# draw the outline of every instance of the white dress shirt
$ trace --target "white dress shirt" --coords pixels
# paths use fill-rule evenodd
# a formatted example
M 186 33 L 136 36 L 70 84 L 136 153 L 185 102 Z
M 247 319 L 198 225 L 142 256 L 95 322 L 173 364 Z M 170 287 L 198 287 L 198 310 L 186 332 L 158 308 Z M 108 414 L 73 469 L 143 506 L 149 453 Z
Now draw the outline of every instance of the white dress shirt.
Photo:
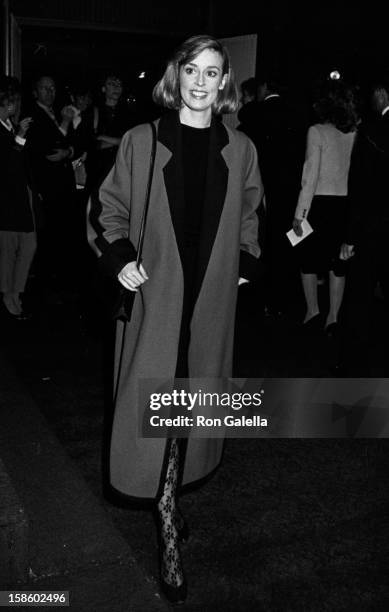
M 6 119 L 4 122 L 1 118 L 0 123 L 10 132 L 14 133 L 14 128 L 10 119 Z M 15 142 L 20 145 L 24 146 L 26 142 L 26 139 L 18 135 L 15 135 Z

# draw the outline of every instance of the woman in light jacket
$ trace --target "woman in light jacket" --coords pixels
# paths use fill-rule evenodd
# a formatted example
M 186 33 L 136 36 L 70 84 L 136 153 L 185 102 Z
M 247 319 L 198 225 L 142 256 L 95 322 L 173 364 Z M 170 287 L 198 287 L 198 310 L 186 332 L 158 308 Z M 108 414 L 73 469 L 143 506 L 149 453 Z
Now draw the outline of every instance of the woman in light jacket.
M 192 377 L 231 377 L 234 322 L 239 277 L 249 279 L 260 253 L 257 238 L 257 217 L 255 212 L 262 198 L 262 188 L 255 148 L 246 136 L 222 124 L 220 114 L 237 109 L 237 94 L 227 52 L 218 41 L 208 36 L 195 36 L 183 43 L 168 64 L 164 75 L 154 89 L 154 101 L 171 110 L 156 122 L 158 132 L 156 156 L 141 266 L 138 271 L 135 263 L 137 242 L 145 195 L 151 148 L 151 130 L 149 125 L 140 125 L 127 132 L 122 140 L 114 167 L 100 188 L 99 198 L 91 201 L 89 239 L 105 269 L 130 291 L 137 291 L 130 324 L 118 322 L 115 371 L 117 391 L 111 443 L 110 476 L 113 487 L 126 495 L 154 500 L 160 533 L 161 561 L 161 589 L 171 602 L 185 600 L 186 588 L 177 541 L 183 536 L 182 521 L 176 502 L 177 489 L 211 474 L 221 460 L 222 440 L 189 437 L 186 445 L 180 440 L 137 437 L 137 420 L 143 419 L 145 409 L 139 401 L 139 380 L 144 379 L 170 379 Z
M 353 89 L 342 82 L 333 81 L 326 83 L 314 108 L 320 121 L 310 127 L 308 131 L 306 153 L 301 189 L 292 226 L 297 236 L 302 234 L 301 222 L 306 218 L 313 229 L 313 233 L 306 237 L 297 247 L 300 261 L 302 281 L 307 308 L 303 325 L 311 328 L 321 321 L 317 291 L 318 274 L 329 273 L 329 310 L 325 323 L 325 331 L 331 335 L 336 329 L 338 314 L 343 298 L 345 279 L 345 262 L 340 260 L 339 255 L 344 236 L 347 206 L 348 178 L 351 154 L 355 138 L 358 119 L 355 96 Z

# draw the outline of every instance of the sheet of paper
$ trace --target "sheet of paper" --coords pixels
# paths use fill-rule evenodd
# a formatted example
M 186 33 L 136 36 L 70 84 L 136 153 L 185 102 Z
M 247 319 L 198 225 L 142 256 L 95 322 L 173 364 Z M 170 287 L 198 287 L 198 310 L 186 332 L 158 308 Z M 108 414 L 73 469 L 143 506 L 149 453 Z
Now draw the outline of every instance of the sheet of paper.
M 293 247 L 294 246 L 300 242 L 310 234 L 313 232 L 313 229 L 309 223 L 306 219 L 303 219 L 301 225 L 302 230 L 303 232 L 301 236 L 297 236 L 293 229 L 289 230 L 286 234 Z

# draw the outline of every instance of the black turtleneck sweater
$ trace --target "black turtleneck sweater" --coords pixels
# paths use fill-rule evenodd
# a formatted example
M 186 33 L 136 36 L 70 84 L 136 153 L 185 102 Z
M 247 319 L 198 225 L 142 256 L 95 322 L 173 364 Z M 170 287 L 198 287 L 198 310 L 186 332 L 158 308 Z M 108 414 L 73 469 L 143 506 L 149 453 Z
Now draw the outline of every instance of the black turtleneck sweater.
M 201 230 L 202 216 L 205 192 L 210 128 L 196 128 L 185 125 L 182 125 L 183 168 L 184 176 L 185 208 L 185 245 L 190 248 L 198 247 L 199 239 Z
M 176 377 L 188 377 L 187 355 L 190 338 L 190 323 L 195 302 L 195 292 L 197 269 L 198 252 L 200 241 L 206 185 L 210 128 L 196 128 L 181 124 L 183 165 L 185 208 L 185 249 L 182 263 L 184 275 L 184 299 L 177 364 Z

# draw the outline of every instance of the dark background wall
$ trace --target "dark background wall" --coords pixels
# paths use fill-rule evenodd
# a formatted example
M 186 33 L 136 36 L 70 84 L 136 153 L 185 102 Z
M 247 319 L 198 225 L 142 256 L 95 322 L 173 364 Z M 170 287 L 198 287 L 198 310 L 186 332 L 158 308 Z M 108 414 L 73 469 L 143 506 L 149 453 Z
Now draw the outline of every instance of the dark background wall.
M 270 0 L 259 2 L 242 0 L 231 7 L 221 0 L 201 0 L 189 3 L 167 0 L 163 2 L 147 0 L 132 1 L 125 0 L 9 0 L 10 9 L 16 16 L 22 32 L 22 64 L 23 78 L 26 83 L 39 73 L 48 72 L 64 82 L 97 82 L 105 74 L 113 69 L 121 73 L 130 90 L 146 89 L 159 77 L 167 58 L 176 44 L 191 34 L 205 32 L 221 37 L 258 33 L 258 71 L 268 68 L 275 69 L 292 88 L 306 87 L 312 80 L 336 68 L 352 79 L 367 83 L 380 68 L 389 64 L 386 25 L 382 12 L 384 4 L 375 1 L 362 4 L 343 0 L 320 2 L 290 2 L 286 0 Z M 137 77 L 141 71 L 146 71 L 146 78 L 141 84 Z

